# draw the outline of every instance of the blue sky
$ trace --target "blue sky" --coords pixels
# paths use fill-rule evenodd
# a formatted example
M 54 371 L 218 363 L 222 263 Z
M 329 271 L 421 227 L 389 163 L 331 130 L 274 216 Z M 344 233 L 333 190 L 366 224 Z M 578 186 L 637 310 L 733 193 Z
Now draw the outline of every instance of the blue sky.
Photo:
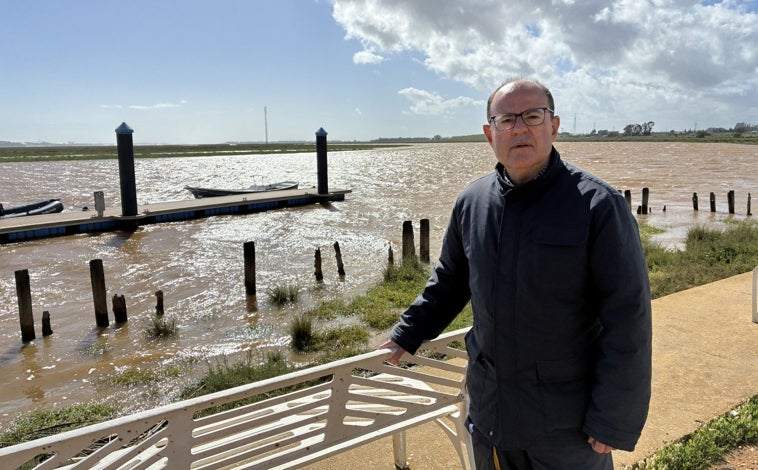
M 209 143 L 265 140 L 264 110 L 266 106 L 269 140 L 311 140 L 322 126 L 333 140 L 368 140 L 381 137 L 444 136 L 481 133 L 486 97 L 499 83 L 512 76 L 535 76 L 552 89 L 564 131 L 621 130 L 628 123 L 655 121 L 654 131 L 733 126 L 737 122 L 758 123 L 758 1 L 621 0 L 617 1 L 532 0 L 501 2 L 486 0 L 235 0 L 134 0 L 126 3 L 104 0 L 0 0 L 0 141 L 115 143 L 114 129 L 123 121 L 133 127 L 135 143 Z

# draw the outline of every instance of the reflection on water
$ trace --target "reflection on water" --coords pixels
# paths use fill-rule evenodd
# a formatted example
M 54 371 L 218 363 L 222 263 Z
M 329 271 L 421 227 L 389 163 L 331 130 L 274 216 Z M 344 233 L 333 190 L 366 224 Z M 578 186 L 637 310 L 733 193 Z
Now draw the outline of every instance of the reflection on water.
M 472 180 L 491 170 L 495 163 L 487 144 L 443 144 L 329 154 L 329 187 L 352 189 L 345 201 L 238 216 L 228 216 L 139 227 L 135 232 L 85 234 L 0 246 L 0 426 L 6 426 L 20 412 L 40 407 L 102 398 L 122 401 L 128 411 L 169 400 L 192 375 L 205 372 L 204 359 L 287 345 L 287 323 L 294 314 L 322 300 L 361 293 L 380 279 L 389 246 L 400 247 L 403 220 L 430 219 L 432 257 L 439 251 L 442 233 L 457 193 Z M 657 239 L 670 247 L 677 248 L 689 227 L 698 224 L 721 225 L 726 218 L 726 191 L 736 191 L 737 218 L 744 217 L 748 192 L 756 193 L 757 146 L 666 143 L 557 143 L 563 158 L 607 180 L 620 190 L 632 190 L 634 207 L 640 204 L 642 187 L 649 187 L 652 213 L 638 219 L 668 231 Z M 317 185 L 315 148 L 313 154 L 234 156 L 136 160 L 138 204 L 192 198 L 183 186 L 245 187 L 259 174 L 268 181 L 297 180 L 302 188 Z M 3 164 L 0 173 L 0 203 L 13 205 L 57 197 L 72 211 L 93 205 L 93 191 L 104 191 L 107 206 L 120 206 L 117 160 L 97 161 L 21 163 Z M 88 263 L 93 259 L 103 259 L 108 296 L 125 295 L 129 317 L 127 325 L 96 329 Z M 22 346 L 20 339 L 14 270 L 29 269 L 35 315 L 39 324 L 42 310 L 50 310 L 54 335 Z M 153 368 L 173 364 L 191 364 L 166 394 L 146 387 L 128 388 L 111 385 L 104 378 L 128 367 Z M 155 290 L 163 290 L 166 314 L 177 319 L 179 337 L 165 341 L 150 340 L 144 333 L 155 310 Z M 244 294 L 243 243 L 256 241 L 257 299 Z M 298 285 L 301 299 L 296 306 L 279 309 L 267 303 L 266 290 L 285 285 Z M 316 247 L 322 250 L 324 283 L 316 284 L 313 274 L 313 259 Z M 332 244 L 338 240 L 348 276 L 339 280 Z M 708 192 L 717 193 L 718 213 L 707 213 Z M 692 192 L 700 194 L 700 212 L 692 212 Z

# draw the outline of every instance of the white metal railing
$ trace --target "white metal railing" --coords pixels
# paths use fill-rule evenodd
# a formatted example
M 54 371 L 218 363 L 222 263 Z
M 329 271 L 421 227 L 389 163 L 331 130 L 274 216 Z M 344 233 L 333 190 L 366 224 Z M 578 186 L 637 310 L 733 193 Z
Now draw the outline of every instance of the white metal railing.
M 450 346 L 452 342 L 462 342 L 467 328 L 443 335 L 423 345 L 422 350 L 448 356 L 445 360 L 418 354 L 411 361 L 423 367 L 403 368 L 384 363 L 389 351 L 377 351 L 180 402 L 44 438 L 0 449 L 2 468 L 17 468 L 29 462 L 40 462 L 35 469 L 69 468 L 124 469 L 283 469 L 300 467 L 382 437 L 393 435 L 395 464 L 402 468 L 406 466 L 404 429 L 435 420 L 447 433 L 463 468 L 471 468 L 465 425 L 465 351 Z M 260 400 L 223 411 L 217 407 L 254 398 Z

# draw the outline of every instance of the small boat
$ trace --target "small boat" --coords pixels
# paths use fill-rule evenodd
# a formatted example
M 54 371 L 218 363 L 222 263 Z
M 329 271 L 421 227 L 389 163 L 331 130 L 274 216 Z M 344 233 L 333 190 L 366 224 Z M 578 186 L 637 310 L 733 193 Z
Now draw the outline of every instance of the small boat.
M 188 190 L 197 198 L 214 197 L 232 195 L 264 192 L 285 190 L 298 188 L 299 183 L 294 181 L 284 181 L 275 183 L 258 185 L 252 185 L 247 188 L 241 189 L 223 189 L 207 188 L 188 186 L 184 188 Z
M 3 208 L 2 204 L 0 204 L 0 218 L 6 218 L 55 213 L 61 212 L 64 207 L 59 199 L 51 199 L 25 205 L 8 208 Z

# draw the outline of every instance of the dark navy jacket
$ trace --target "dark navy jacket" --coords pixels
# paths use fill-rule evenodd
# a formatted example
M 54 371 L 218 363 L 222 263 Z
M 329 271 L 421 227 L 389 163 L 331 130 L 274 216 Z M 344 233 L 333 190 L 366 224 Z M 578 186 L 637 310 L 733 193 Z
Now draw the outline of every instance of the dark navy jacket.
M 502 167 L 470 184 L 458 197 L 444 239 L 439 261 L 424 291 L 404 313 L 390 337 L 405 350 L 413 354 L 424 340 L 436 338 L 470 300 L 474 314 L 474 324 L 465 341 L 470 359 L 467 374 L 470 419 L 501 449 L 531 449 L 584 443 L 588 435 L 615 448 L 633 450 L 647 417 L 651 377 L 651 307 L 647 270 L 635 220 L 622 194 L 595 177 L 563 162 L 554 148 L 548 166 L 541 177 L 515 188 L 502 176 Z

